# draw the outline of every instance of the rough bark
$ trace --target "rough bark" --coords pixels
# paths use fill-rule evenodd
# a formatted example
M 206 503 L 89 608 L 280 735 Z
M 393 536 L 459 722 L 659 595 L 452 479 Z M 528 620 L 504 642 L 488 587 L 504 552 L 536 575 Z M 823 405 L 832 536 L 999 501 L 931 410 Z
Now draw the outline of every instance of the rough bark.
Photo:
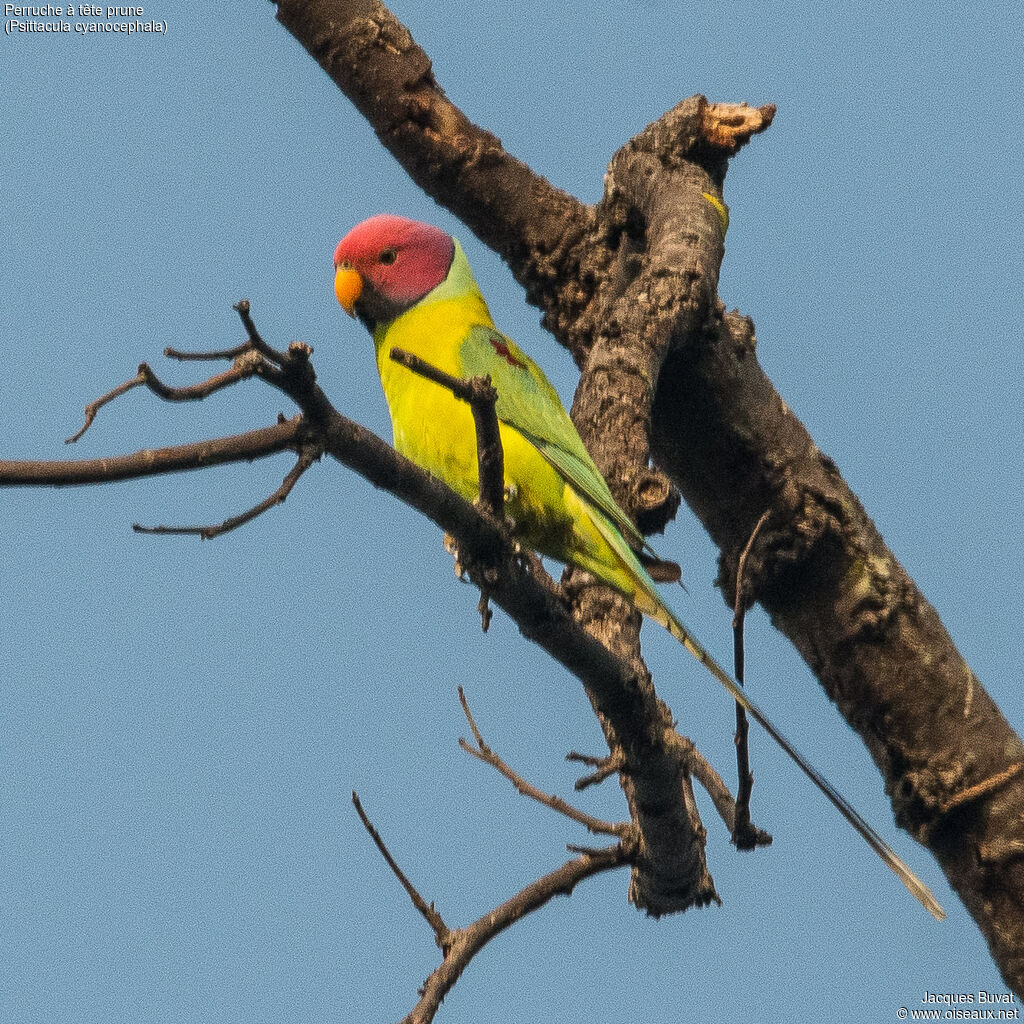
M 773 108 L 709 104 L 702 96 L 685 101 L 622 148 L 610 164 L 603 201 L 588 208 L 507 155 L 495 137 L 470 123 L 439 89 L 427 58 L 401 24 L 379 2 L 279 2 L 278 17 L 352 99 L 415 182 L 504 257 L 549 330 L 569 349 L 583 372 L 573 411 L 578 427 L 620 501 L 650 529 L 662 525 L 673 509 L 671 487 L 648 467 L 651 456 L 692 507 L 721 550 L 721 584 L 730 606 L 737 558 L 762 513 L 771 512 L 746 569 L 751 592 L 807 661 L 845 718 L 863 737 L 885 780 L 899 823 L 931 850 L 982 930 L 1008 985 L 1024 996 L 1024 748 L 956 650 L 936 614 L 888 549 L 840 475 L 775 391 L 757 363 L 751 321 L 725 313 L 716 295 L 724 229 L 715 206 L 730 156 L 771 121 Z M 665 741 L 632 749 L 624 783 L 633 813 L 649 815 L 642 827 L 655 869 L 634 871 L 631 893 L 637 903 L 657 914 L 695 901 L 675 898 L 694 877 L 692 857 L 674 868 L 673 837 L 685 822 L 698 835 L 687 785 L 657 760 Z M 638 660 L 637 624 L 622 602 L 586 587 L 579 600 L 582 621 L 620 653 Z M 642 697 L 632 708 L 649 718 L 637 734 L 660 738 L 664 709 L 640 671 Z M 656 821 L 636 792 L 638 772 L 655 791 L 677 794 L 670 812 Z M 614 748 L 622 737 L 605 704 L 590 693 Z
M 721 581 L 729 599 L 736 561 L 756 518 L 767 509 L 771 513 L 745 574 L 776 627 L 794 643 L 844 717 L 862 738 L 883 775 L 898 823 L 931 851 L 985 935 L 1007 983 L 1020 994 L 1024 977 L 1024 746 L 956 649 L 940 619 L 891 552 L 830 458 L 822 453 L 765 376 L 755 358 L 753 324 L 731 314 L 710 325 L 707 339 L 677 348 L 665 364 L 655 403 L 653 449 L 721 550 Z

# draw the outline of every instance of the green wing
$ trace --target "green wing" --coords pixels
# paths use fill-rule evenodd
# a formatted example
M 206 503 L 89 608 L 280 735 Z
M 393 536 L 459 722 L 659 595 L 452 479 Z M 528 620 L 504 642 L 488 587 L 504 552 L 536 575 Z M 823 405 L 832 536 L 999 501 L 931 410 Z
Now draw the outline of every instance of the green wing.
M 650 550 L 642 534 L 614 499 L 605 480 L 588 453 L 558 394 L 539 367 L 512 341 L 496 329 L 477 326 L 471 329 L 459 353 L 465 376 L 489 375 L 498 395 L 496 410 L 498 418 L 524 435 L 571 485 L 613 523 L 631 546 Z

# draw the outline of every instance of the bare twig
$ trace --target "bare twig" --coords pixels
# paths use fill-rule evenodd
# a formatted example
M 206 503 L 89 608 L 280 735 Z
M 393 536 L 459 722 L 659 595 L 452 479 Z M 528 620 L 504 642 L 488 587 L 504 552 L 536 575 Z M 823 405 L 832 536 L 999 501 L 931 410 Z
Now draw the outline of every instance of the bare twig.
M 233 307 L 238 314 L 247 332 L 250 344 L 255 351 L 277 365 L 283 365 L 287 360 L 289 354 L 280 352 L 266 343 L 257 329 L 251 316 L 251 306 L 249 300 L 243 299 L 238 301 Z
M 165 356 L 183 361 L 206 361 L 230 358 L 234 361 L 231 368 L 199 382 L 180 387 L 166 385 L 146 362 L 140 364 L 136 375 L 86 406 L 84 426 L 66 442 L 76 442 L 91 426 L 100 408 L 136 387 L 145 386 L 162 400 L 177 402 L 201 401 L 214 393 L 256 375 L 287 393 L 301 405 L 303 395 L 311 399 L 315 376 L 309 361 L 313 350 L 305 342 L 292 342 L 283 354 L 265 343 L 251 319 L 249 300 L 240 300 L 234 307 L 245 325 L 249 338 L 245 343 L 225 351 L 187 352 L 172 348 L 165 349 Z M 149 534 L 188 534 L 210 539 L 242 526 L 269 509 L 285 501 L 300 477 L 324 452 L 324 446 L 318 441 L 295 447 L 299 454 L 298 462 L 271 495 L 244 513 L 231 517 L 216 525 L 150 527 L 133 523 L 134 532 Z M 165 450 L 137 453 L 128 464 L 122 464 L 123 478 L 143 474 L 135 469 L 144 456 L 151 461 L 172 452 Z M 85 482 L 70 477 L 87 464 L 52 464 L 60 482 Z M 107 474 L 115 460 L 96 460 L 99 479 L 112 479 Z M 0 463 L 0 484 L 5 483 L 3 470 L 16 467 L 16 463 Z M 188 455 L 202 456 L 190 445 Z
M 86 433 L 101 408 L 134 388 L 144 385 L 154 394 L 167 401 L 196 401 L 204 399 L 213 393 L 254 375 L 257 371 L 257 361 L 243 359 L 248 346 L 243 346 L 243 351 L 232 368 L 209 378 L 205 381 L 183 387 L 173 387 L 163 383 L 146 362 L 140 364 L 136 375 L 85 406 L 85 421 L 78 432 L 66 439 L 65 443 L 75 443 Z
M 201 401 L 210 395 L 240 382 L 253 376 L 258 372 L 260 358 L 250 353 L 243 353 L 231 368 L 194 384 L 178 387 L 164 384 L 147 363 L 140 364 L 139 372 L 149 390 L 165 401 L 178 402 Z
M 284 502 L 299 479 L 313 463 L 321 458 L 324 449 L 316 445 L 307 445 L 302 448 L 299 458 L 292 470 L 286 475 L 281 484 L 272 494 L 252 508 L 217 525 L 195 526 L 144 526 L 137 523 L 133 524 L 133 530 L 138 533 L 157 535 L 198 535 L 203 540 L 212 539 L 244 525 L 264 512 Z
M 575 790 L 579 792 L 593 785 L 600 784 L 612 775 L 623 770 L 626 766 L 626 760 L 621 751 L 603 757 L 583 754 L 575 751 L 570 751 L 566 756 L 566 760 L 579 762 L 595 768 L 595 772 L 579 778 L 574 785 Z
M 465 379 L 453 376 L 439 369 L 412 353 L 393 346 L 388 353 L 391 359 L 415 373 L 450 390 L 455 397 L 469 404 L 473 415 L 477 439 L 480 502 L 484 508 L 499 519 L 503 517 L 504 491 L 504 459 L 496 410 L 497 394 L 489 375 Z
M 559 797 L 545 793 L 534 786 L 516 772 L 486 744 L 470 711 L 463 688 L 459 685 L 458 692 L 461 705 L 476 742 L 476 748 L 460 737 L 459 744 L 464 751 L 493 767 L 512 783 L 519 793 L 549 807 L 585 827 L 594 834 L 612 835 L 622 838 L 632 833 L 633 827 L 626 823 L 614 824 L 600 820 L 577 809 Z
M 403 1020 L 403 1024 L 430 1024 L 441 1003 L 476 954 L 493 938 L 525 916 L 543 906 L 556 895 L 569 895 L 579 882 L 592 875 L 632 863 L 638 842 L 635 830 L 629 825 L 617 826 L 594 819 L 543 793 L 526 783 L 487 747 L 471 713 L 463 691 L 459 686 L 459 698 L 477 746 L 473 747 L 461 738 L 460 745 L 468 752 L 495 767 L 515 784 L 519 791 L 583 824 L 593 832 L 619 836 L 620 841 L 612 846 L 600 848 L 569 847 L 579 856 L 540 878 L 468 926 L 451 930 L 436 907 L 424 899 L 399 866 L 364 810 L 356 793 L 352 795 L 353 803 L 364 826 L 395 876 L 406 891 L 415 907 L 428 923 L 443 954 L 441 964 L 433 971 L 419 991 L 420 997 L 415 1007 Z
M 404 1018 L 402 1024 L 429 1024 L 434 1018 L 441 1003 L 473 958 L 490 940 L 527 915 L 543 906 L 555 896 L 570 894 L 578 883 L 596 874 L 631 863 L 635 854 L 633 844 L 622 841 L 612 846 L 586 852 L 538 879 L 470 925 L 450 932 L 450 942 L 442 963 L 428 977 L 420 991 L 420 998 L 413 1010 Z
M 750 850 L 766 841 L 770 843 L 771 837 L 752 825 L 750 815 L 750 801 L 754 779 L 749 767 L 748 722 L 744 708 L 737 702 L 735 708 L 736 731 L 735 737 L 738 777 L 736 801 L 732 838 L 738 850 Z M 769 509 L 763 513 L 756 523 L 738 560 L 733 623 L 734 655 L 734 675 L 740 686 L 744 686 L 745 676 L 744 627 L 746 610 L 748 603 L 745 598 L 745 573 L 747 560 L 760 531 L 770 517 Z
M 179 361 L 199 361 L 232 360 L 251 350 L 251 343 L 247 341 L 240 345 L 224 350 L 198 351 L 184 351 L 169 346 L 164 349 L 163 353 L 165 357 L 175 359 Z
M 73 435 L 65 439 L 65 444 L 72 444 L 77 442 L 87 431 L 92 424 L 100 408 L 131 390 L 145 383 L 145 379 L 141 365 L 136 376 L 124 382 L 85 406 L 85 417 L 83 426 Z
M 355 790 L 352 794 L 353 803 L 362 823 L 388 865 L 409 896 L 413 904 L 433 930 L 436 943 L 446 955 L 451 942 L 451 932 L 445 924 L 441 915 L 432 903 L 428 904 L 419 893 L 398 865 L 388 849 L 379 833 L 368 817 Z
M 312 439 L 309 426 L 300 415 L 268 427 L 248 431 L 242 434 L 156 449 L 145 449 L 126 455 L 84 460 L 0 460 L 0 486 L 65 486 L 99 484 L 207 468 L 214 465 L 252 461 L 287 450 L 295 450 Z

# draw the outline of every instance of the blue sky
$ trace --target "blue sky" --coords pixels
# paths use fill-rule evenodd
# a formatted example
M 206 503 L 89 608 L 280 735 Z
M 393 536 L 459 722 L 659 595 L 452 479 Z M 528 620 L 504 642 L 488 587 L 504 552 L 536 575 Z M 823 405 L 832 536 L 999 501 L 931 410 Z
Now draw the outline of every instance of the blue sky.
M 540 787 L 571 796 L 570 748 L 600 752 L 600 735 L 578 683 L 524 642 L 501 613 L 481 636 L 473 590 L 456 582 L 436 528 L 336 464 L 315 467 L 282 507 L 216 542 L 134 536 L 131 522 L 216 522 L 269 494 L 291 465 L 286 460 L 79 491 L 5 492 L 0 499 L 0 622 L 0 1019 L 21 1023 L 391 1021 L 404 1015 L 437 956 L 431 937 L 363 833 L 348 800 L 354 788 L 408 873 L 453 925 L 471 920 L 565 858 L 564 844 L 587 838 L 458 750 L 460 681 L 489 742 Z M 761 361 L 783 395 L 839 466 L 1013 724 L 1024 722 L 1019 680 L 1020 625 L 1022 156 L 1019 142 L 1021 11 L 1018 3 L 857 3 L 840 13 L 809 3 L 546 5 L 395 2 L 453 100 L 552 182 L 592 202 L 614 149 L 686 95 L 779 105 L 776 123 L 734 161 L 725 186 L 732 217 L 720 290 L 725 303 L 755 317 Z M 267 339 L 310 341 L 321 383 L 341 411 L 389 437 L 367 336 L 337 309 L 330 283 L 334 243 L 359 219 L 384 209 L 460 227 L 416 190 L 333 83 L 274 21 L 272 5 L 229 1 L 211 9 L 167 1 L 145 9 L 169 28 L 160 37 L 5 35 L 0 63 L 5 142 L 0 149 L 0 451 L 6 457 L 93 457 L 227 433 L 269 423 L 286 404 L 255 383 L 184 409 L 136 392 L 105 411 L 74 451 L 61 442 L 80 425 L 82 406 L 149 360 L 173 382 L 191 378 L 159 356 L 164 346 L 220 347 L 242 339 L 231 303 L 246 296 Z M 501 937 L 468 969 L 437 1019 L 558 1021 L 889 1019 L 930 992 L 1005 991 L 981 938 L 928 854 L 897 829 L 869 757 L 796 656 L 758 611 L 748 618 L 749 682 L 778 723 L 928 881 L 950 914 L 936 925 L 762 735 L 754 737 L 755 819 L 776 836 L 769 851 L 736 854 L 704 798 L 710 865 L 725 905 L 653 923 L 626 904 L 626 872 L 594 879 Z M 732 706 L 666 636 L 646 627 L 649 663 L 681 726 L 730 774 Z M 684 564 L 691 595 L 675 599 L 682 617 L 724 659 L 729 653 L 729 615 L 714 587 L 715 552 L 685 509 L 658 547 Z M 500 261 L 460 232 L 498 322 L 540 360 L 569 401 L 575 374 Z M 579 799 L 584 809 L 616 820 L 625 812 L 614 783 Z

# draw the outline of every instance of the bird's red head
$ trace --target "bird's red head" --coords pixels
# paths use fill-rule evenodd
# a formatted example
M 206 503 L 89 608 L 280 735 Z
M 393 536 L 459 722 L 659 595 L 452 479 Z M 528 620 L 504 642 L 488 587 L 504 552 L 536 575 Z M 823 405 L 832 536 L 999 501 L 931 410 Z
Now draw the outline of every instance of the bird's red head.
M 354 228 L 339 242 L 334 255 L 336 295 L 343 308 L 352 316 L 358 315 L 369 327 L 389 321 L 413 305 L 445 280 L 451 266 L 455 251 L 453 238 L 437 227 L 390 214 L 380 214 L 365 220 Z

